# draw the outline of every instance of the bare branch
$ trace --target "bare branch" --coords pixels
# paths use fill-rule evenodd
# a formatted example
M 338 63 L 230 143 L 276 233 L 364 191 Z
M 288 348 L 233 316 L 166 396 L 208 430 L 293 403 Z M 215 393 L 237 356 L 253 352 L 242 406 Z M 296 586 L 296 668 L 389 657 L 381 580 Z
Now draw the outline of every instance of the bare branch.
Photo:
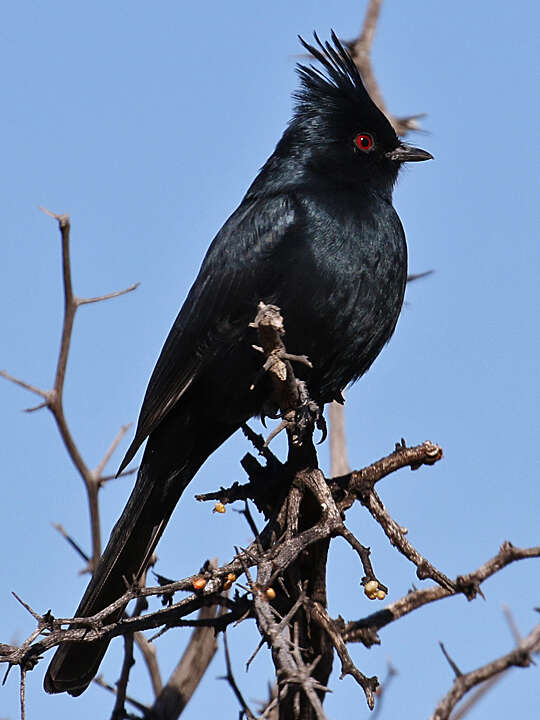
M 141 703 L 128 695 L 127 694 L 125 700 L 142 713 L 144 718 L 148 715 L 149 709 L 147 706 Z M 105 681 L 101 675 L 97 675 L 93 680 L 94 683 L 99 686 L 115 695 L 117 694 L 117 689 Z
M 451 713 L 450 720 L 462 720 L 469 712 L 482 698 L 486 693 L 503 679 L 509 671 L 509 669 L 501 672 L 491 678 L 478 686 L 477 688 L 462 704 Z
M 443 573 L 436 568 L 422 555 L 416 550 L 408 540 L 397 522 L 392 518 L 380 499 L 374 489 L 366 497 L 362 499 L 362 504 L 366 507 L 382 528 L 393 546 L 394 546 L 417 567 L 417 575 L 419 579 L 423 579 L 430 578 L 434 580 L 447 590 L 453 591 L 456 585 Z
M 26 679 L 26 672 L 25 668 L 21 667 L 20 670 L 20 714 L 21 720 L 26 720 L 26 705 L 25 701 Z
M 366 52 L 370 53 L 372 48 L 374 37 L 382 3 L 382 0 L 371 0 L 366 11 L 363 28 L 360 36 L 359 41 Z
M 199 626 L 193 633 L 189 643 L 180 661 L 157 697 L 151 710 L 151 715 L 162 720 L 173 720 L 180 715 L 198 686 L 217 650 L 217 641 L 213 627 Z M 212 619 L 216 616 L 217 605 L 209 607 L 203 607 L 199 613 L 199 619 Z
M 267 597 L 249 578 L 249 570 L 247 572 L 254 595 L 254 608 L 259 629 L 269 644 L 271 648 L 280 683 L 280 695 L 282 686 L 287 693 L 295 686 L 300 687 L 308 699 L 317 719 L 322 720 L 326 719 L 318 693 L 328 691 L 327 687 L 322 687 L 313 676 L 312 672 L 313 668 L 306 665 L 297 644 L 293 644 L 292 649 L 288 640 L 284 637 L 282 624 L 275 622 L 272 609 Z
M 89 557 L 80 546 L 65 530 L 61 524 L 56 523 L 52 523 L 52 525 L 66 540 L 71 546 L 80 556 L 87 564 L 89 561 Z
M 82 299 L 76 297 L 73 290 L 70 255 L 70 219 L 68 214 L 58 214 L 41 207 L 42 212 L 58 221 L 61 239 L 62 272 L 64 296 L 64 309 L 60 345 L 53 386 L 52 390 L 42 390 L 1 370 L 0 375 L 12 382 L 43 398 L 44 402 L 29 411 L 48 407 L 56 422 L 61 438 L 72 461 L 83 480 L 87 492 L 92 540 L 92 557 L 89 565 L 91 569 L 95 567 L 101 554 L 101 540 L 99 514 L 98 494 L 101 473 L 117 445 L 126 431 L 123 429 L 96 470 L 92 471 L 85 462 L 73 437 L 64 413 L 63 402 L 64 385 L 76 311 L 80 305 L 96 302 L 118 296 L 134 290 L 139 284 L 132 285 L 127 289 L 94 298 Z
M 31 606 L 21 599 L 16 593 L 12 591 L 12 594 L 15 598 L 32 616 L 40 624 L 43 620 L 42 616 L 40 615 L 31 608 Z
M 93 470 L 94 477 L 100 481 L 103 481 L 102 474 L 106 466 L 123 438 L 132 425 L 131 423 L 122 426 L 116 437 L 111 444 L 104 457 L 97 467 Z
M 124 636 L 124 657 L 120 677 L 117 686 L 116 701 L 112 713 L 111 720 L 122 720 L 125 716 L 125 704 L 130 671 L 134 664 L 133 651 L 133 644 L 134 642 L 133 633 L 126 633 Z
M 379 683 L 376 677 L 368 678 L 356 668 L 347 650 L 345 643 L 341 634 L 325 610 L 317 603 L 310 604 L 310 614 L 313 619 L 322 626 L 328 635 L 341 661 L 341 671 L 340 680 L 347 675 L 351 675 L 362 688 L 364 691 L 368 705 L 371 710 L 374 708 L 374 693 L 377 689 Z
M 124 289 L 105 294 L 103 295 L 90 298 L 76 298 L 76 302 L 77 306 L 100 302 L 119 297 L 126 294 L 134 291 L 140 286 L 140 282 L 137 282 Z
M 347 490 L 357 495 L 367 491 L 382 479 L 399 469 L 406 467 L 416 470 L 425 465 L 432 465 L 442 459 L 443 451 L 441 447 L 427 440 L 420 445 L 412 447 L 406 447 L 403 440 L 396 447 L 394 452 L 361 470 L 351 472 L 350 485 Z M 341 505 L 343 510 L 351 506 L 355 499 L 353 496 L 349 505 L 345 500 Z M 336 482 L 340 481 L 336 478 Z
M 100 484 L 101 486 L 107 482 L 118 479 L 135 474 L 138 470 L 138 466 L 131 468 L 127 469 L 118 474 L 102 475 L 100 478 Z
M 142 654 L 149 673 L 151 683 L 154 694 L 154 696 L 158 696 L 162 689 L 162 681 L 157 656 L 156 649 L 153 643 L 150 643 L 141 632 L 134 632 L 134 640 Z
M 0 370 L 0 375 L 11 382 L 18 385 L 23 388 L 45 399 L 45 403 L 40 404 L 39 408 L 44 407 L 49 403 L 51 394 L 50 391 L 45 391 L 10 374 L 3 370 Z
M 224 633 L 223 637 L 226 666 L 226 675 L 222 678 L 228 682 L 244 713 L 249 720 L 257 720 L 247 704 L 237 684 L 233 674 L 228 645 L 227 633 Z
M 357 39 L 346 43 L 357 66 L 371 98 L 385 115 L 393 126 L 397 134 L 402 136 L 413 130 L 420 129 L 418 120 L 424 117 L 424 113 L 402 117 L 393 116 L 387 108 L 374 72 L 371 59 L 371 52 L 376 29 L 379 18 L 382 0 L 370 0 L 366 13 L 362 30 Z
M 500 672 L 478 686 L 476 690 L 457 708 L 451 713 L 450 720 L 460 720 L 467 715 L 472 708 L 494 687 L 499 684 L 506 675 L 510 672 L 510 668 Z M 518 628 L 514 618 L 510 610 L 507 606 L 503 606 L 503 612 L 507 621 L 514 639 L 516 646 L 518 646 L 522 640 L 522 636 Z
M 364 642 L 366 631 L 378 630 L 424 605 L 433 602 L 462 593 L 472 599 L 478 591 L 482 582 L 513 562 L 540 557 L 540 547 L 522 548 L 515 547 L 509 542 L 505 541 L 497 554 L 473 572 L 456 577 L 453 591 L 440 586 L 436 586 L 411 592 L 377 612 L 362 619 L 346 624 L 343 629 L 344 639 L 348 642 Z
M 479 668 L 456 678 L 450 691 L 438 704 L 430 720 L 448 720 L 452 710 L 462 697 L 472 688 L 486 681 L 511 667 L 528 667 L 531 663 L 531 653 L 536 652 L 540 649 L 540 623 L 528 635 L 523 638 L 516 649 Z

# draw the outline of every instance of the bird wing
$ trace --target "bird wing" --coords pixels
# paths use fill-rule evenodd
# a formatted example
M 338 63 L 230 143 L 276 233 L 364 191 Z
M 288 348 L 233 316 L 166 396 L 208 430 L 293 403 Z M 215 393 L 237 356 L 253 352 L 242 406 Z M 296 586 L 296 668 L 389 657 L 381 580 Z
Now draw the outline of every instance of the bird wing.
M 259 292 L 266 295 L 277 281 L 273 257 L 297 225 L 298 207 L 292 195 L 282 194 L 267 198 L 246 198 L 225 224 L 213 241 L 204 259 L 198 275 L 168 335 L 150 380 L 142 406 L 135 436 L 118 471 L 120 473 L 132 459 L 141 444 L 171 410 L 201 372 L 212 355 L 212 345 L 224 323 L 243 314 L 245 302 Z

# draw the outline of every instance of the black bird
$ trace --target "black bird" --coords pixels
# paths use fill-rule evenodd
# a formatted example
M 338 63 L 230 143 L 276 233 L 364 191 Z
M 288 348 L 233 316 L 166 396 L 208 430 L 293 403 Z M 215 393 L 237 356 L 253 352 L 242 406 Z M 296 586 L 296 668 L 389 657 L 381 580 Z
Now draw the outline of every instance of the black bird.
M 308 355 L 314 367 L 305 377 L 312 398 L 322 405 L 340 397 L 344 388 L 366 372 L 394 331 L 402 304 L 407 274 L 407 249 L 401 222 L 392 205 L 392 192 L 402 162 L 431 159 L 430 153 L 402 144 L 385 116 L 370 99 L 352 58 L 332 32 L 332 43 L 301 43 L 322 66 L 322 70 L 300 64 L 297 68 L 301 83 L 292 120 L 241 203 L 212 242 L 195 281 L 165 343 L 146 392 L 135 436 L 119 470 L 131 461 L 140 445 L 148 438 L 136 484 L 75 614 L 79 617 L 93 615 L 123 595 L 126 580 L 141 576 L 183 491 L 207 457 L 249 418 L 262 412 L 270 393 L 265 380 L 249 390 L 261 366 L 261 356 L 251 347 L 256 340 L 250 327 L 260 300 L 279 306 L 285 320 L 287 352 Z M 109 642 L 100 641 L 90 644 L 75 643 L 60 645 L 46 673 L 45 691 L 81 695 L 97 672 Z

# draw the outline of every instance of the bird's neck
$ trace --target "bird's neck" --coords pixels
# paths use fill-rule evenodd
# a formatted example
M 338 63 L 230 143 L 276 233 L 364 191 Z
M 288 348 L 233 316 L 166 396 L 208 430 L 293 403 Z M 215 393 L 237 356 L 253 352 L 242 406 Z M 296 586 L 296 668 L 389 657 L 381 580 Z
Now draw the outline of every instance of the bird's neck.
M 324 159 L 320 160 L 313 154 L 308 154 L 304 152 L 298 155 L 294 154 L 281 155 L 275 152 L 266 162 L 248 190 L 247 197 L 257 197 L 273 195 L 288 192 L 302 191 L 307 188 L 324 192 L 345 192 L 352 195 L 371 193 L 375 194 L 391 204 L 392 196 L 397 174 L 371 174 L 365 177 L 357 174 L 352 176 L 348 173 L 340 172 L 340 168 L 325 164 Z

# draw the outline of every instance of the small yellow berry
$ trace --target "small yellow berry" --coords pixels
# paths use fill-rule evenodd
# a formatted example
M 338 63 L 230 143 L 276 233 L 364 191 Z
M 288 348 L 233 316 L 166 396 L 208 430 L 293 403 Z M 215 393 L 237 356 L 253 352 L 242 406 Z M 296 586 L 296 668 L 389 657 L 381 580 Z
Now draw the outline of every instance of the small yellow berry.
M 274 600 L 276 596 L 276 593 L 274 589 L 270 587 L 268 588 L 267 588 L 265 593 L 267 598 L 270 600 Z
M 232 581 L 226 580 L 223 585 L 223 590 L 229 590 L 232 586 Z
M 233 573 L 229 573 L 226 577 L 226 581 L 232 583 L 236 580 L 236 575 Z
M 205 579 L 201 577 L 196 577 L 192 582 L 193 588 L 197 591 L 204 589 L 207 583 L 206 579 Z
M 220 502 L 217 502 L 215 505 L 214 510 L 212 511 L 222 514 L 226 512 L 226 508 L 224 504 Z
M 369 596 L 369 594 L 374 593 L 377 591 L 379 586 L 377 581 L 375 580 L 370 580 L 365 584 L 364 588 L 365 594 Z
M 376 594 L 377 599 L 380 600 L 384 600 L 386 596 L 386 592 L 384 590 L 380 589 L 379 589 Z
M 371 600 L 375 600 L 377 597 L 377 591 L 374 592 L 366 593 L 367 597 Z

